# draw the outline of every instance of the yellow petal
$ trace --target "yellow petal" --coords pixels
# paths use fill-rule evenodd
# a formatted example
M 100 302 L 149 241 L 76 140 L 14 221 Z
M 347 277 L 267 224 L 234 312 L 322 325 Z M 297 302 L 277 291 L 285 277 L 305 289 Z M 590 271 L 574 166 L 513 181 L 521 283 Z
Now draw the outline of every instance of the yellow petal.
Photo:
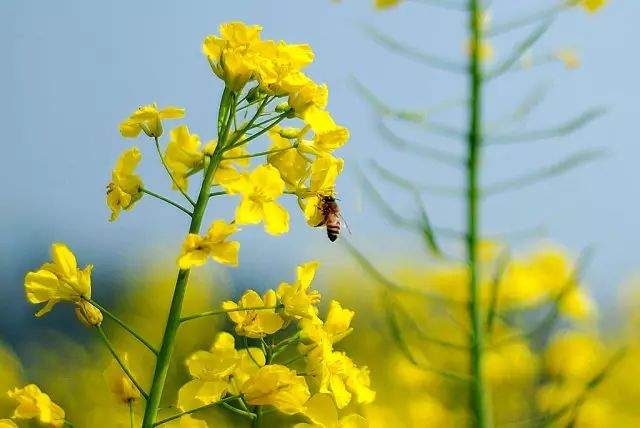
M 313 196 L 308 198 L 304 199 L 304 214 L 308 225 L 315 227 L 323 224 L 325 220 L 325 217 L 320 204 L 320 198 L 317 196 Z
M 323 393 L 317 393 L 309 399 L 309 400 L 305 405 L 306 409 L 304 415 L 310 419 L 311 421 L 324 427 L 333 427 L 338 425 L 338 414 L 333 400 L 331 395 Z
M 58 270 L 58 272 L 67 278 L 75 277 L 77 272 L 77 262 L 74 255 L 66 245 L 62 243 L 53 243 L 51 250 L 52 259 Z
M 219 243 L 223 241 L 232 234 L 237 231 L 237 225 L 228 223 L 223 220 L 219 219 L 214 221 L 213 221 L 207 233 L 207 238 L 210 242 L 215 243 Z
M 211 257 L 217 262 L 223 264 L 234 266 L 238 266 L 238 256 L 240 245 L 240 243 L 236 241 L 230 242 L 223 242 L 211 245 Z
M 274 199 L 282 195 L 285 187 L 285 184 L 280 175 L 279 171 L 272 165 L 261 165 L 251 172 L 250 176 L 250 180 L 259 191 L 261 199 L 265 201 Z
M 249 199 L 243 199 L 236 209 L 235 215 L 235 219 L 238 224 L 258 224 L 264 217 L 262 204 L 253 201 Z
M 319 261 L 311 261 L 301 265 L 297 267 L 297 278 L 300 283 L 306 288 L 310 285 L 313 280 L 315 276 L 316 271 L 319 266 Z
M 280 205 L 274 202 L 267 202 L 262 205 L 264 215 L 265 225 L 265 231 L 272 235 L 279 235 L 288 232 L 289 228 L 289 213 Z
M 185 109 L 180 107 L 172 106 L 168 106 L 164 108 L 159 112 L 160 119 L 179 119 L 184 117 L 185 113 Z
M 189 269 L 193 267 L 204 265 L 208 258 L 210 249 L 209 248 L 202 237 L 196 234 L 189 234 L 185 239 L 182 248 L 182 253 L 177 262 L 180 269 Z

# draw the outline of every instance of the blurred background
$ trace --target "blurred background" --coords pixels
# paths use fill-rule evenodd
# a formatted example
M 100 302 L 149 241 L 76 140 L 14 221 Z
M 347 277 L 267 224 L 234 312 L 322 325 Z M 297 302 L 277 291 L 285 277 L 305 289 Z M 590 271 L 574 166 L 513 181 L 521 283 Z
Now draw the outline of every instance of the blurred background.
M 65 241 L 78 256 L 80 264 L 94 264 L 94 295 L 99 301 L 112 302 L 120 292 L 143 286 L 149 277 L 159 282 L 172 281 L 174 263 L 187 223 L 182 214 L 147 198 L 112 224 L 103 197 L 117 155 L 132 143 L 119 137 L 117 124 L 139 105 L 153 102 L 186 107 L 185 123 L 205 141 L 214 137 L 220 82 L 213 77 L 199 47 L 205 35 L 216 33 L 219 23 L 235 19 L 264 26 L 264 37 L 311 44 L 317 56 L 308 73 L 316 80 L 328 83 L 330 90 L 329 108 L 336 120 L 351 130 L 351 141 L 336 154 L 346 159 L 346 171 L 338 185 L 342 209 L 352 233 L 345 236 L 373 260 L 396 267 L 421 259 L 424 246 L 419 236 L 394 228 L 371 203 L 354 171 L 370 172 L 370 159 L 376 159 L 389 169 L 433 186 L 463 186 L 461 172 L 391 149 L 380 136 L 371 108 L 354 86 L 354 77 L 392 107 L 421 112 L 466 95 L 465 77 L 425 67 L 379 46 L 364 29 L 373 27 L 409 45 L 462 63 L 465 59 L 466 23 L 461 14 L 411 2 L 387 11 L 376 11 L 369 1 L 193 1 L 187 2 L 114 0 L 109 2 L 9 0 L 0 3 L 0 43 L 5 59 L 0 70 L 0 115 L 3 119 L 3 202 L 0 214 L 0 337 L 14 348 L 24 361 L 33 357 L 24 337 L 42 337 L 77 326 L 70 311 L 54 310 L 46 323 L 33 318 L 34 308 L 23 300 L 23 274 L 46 261 L 51 241 Z M 590 245 L 596 250 L 585 279 L 600 308 L 602 324 L 620 322 L 614 315 L 625 297 L 624 286 L 640 265 L 636 244 L 639 221 L 636 182 L 639 151 L 635 130 L 640 62 L 630 43 L 640 38 L 635 18 L 640 11 L 639 2 L 615 0 L 594 16 L 577 9 L 564 13 L 530 53 L 537 58 L 569 47 L 579 54 L 581 67 L 567 70 L 561 60 L 515 71 L 487 85 L 486 120 L 500 120 L 537 88 L 549 88 L 545 100 L 516 131 L 552 128 L 593 108 L 604 107 L 607 113 L 568 136 L 486 150 L 482 182 L 490 183 L 537 169 L 581 148 L 604 148 L 608 156 L 560 177 L 489 199 L 483 207 L 482 226 L 486 233 L 515 233 L 513 245 L 525 247 L 541 238 L 560 243 L 574 256 Z M 348 281 L 336 281 L 336 273 L 354 266 L 343 246 L 327 241 L 323 230 L 307 228 L 292 199 L 286 203 L 292 214 L 291 232 L 278 240 L 251 226 L 242 231 L 241 268 L 222 272 L 209 267 L 198 273 L 203 281 L 215 280 L 221 291 L 214 300 L 247 288 L 263 289 L 291 279 L 296 265 L 312 258 L 320 259 L 319 288 L 340 282 L 346 294 L 359 286 L 358 275 Z M 461 199 L 425 193 L 424 199 L 434 225 L 458 229 L 464 225 Z M 170 188 L 150 146 L 142 140 L 135 142 L 145 153 L 140 174 L 152 190 L 167 194 Z M 539 8 L 546 2 L 494 0 L 490 9 L 494 24 Z M 379 192 L 398 210 L 411 213 L 410 200 L 395 187 L 373 178 Z M 527 30 L 498 37 L 493 43 L 496 64 L 527 34 Z M 423 133 L 414 135 L 433 147 L 459 152 L 463 145 L 444 137 Z M 464 129 L 464 110 L 452 108 L 437 112 L 437 121 Z M 224 202 L 221 211 L 231 213 L 233 202 Z

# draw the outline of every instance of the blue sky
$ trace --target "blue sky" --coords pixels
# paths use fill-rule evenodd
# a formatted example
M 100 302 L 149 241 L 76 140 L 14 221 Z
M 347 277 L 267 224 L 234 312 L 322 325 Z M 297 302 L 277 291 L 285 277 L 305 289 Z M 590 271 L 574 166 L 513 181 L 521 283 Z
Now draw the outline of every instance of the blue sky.
M 353 232 L 350 238 L 371 255 L 401 261 L 421 248 L 419 239 L 393 229 L 361 192 L 353 175 L 356 164 L 368 171 L 371 158 L 402 175 L 430 185 L 459 186 L 462 182 L 460 172 L 388 147 L 377 132 L 371 109 L 358 95 L 349 79 L 354 75 L 393 107 L 421 110 L 465 95 L 465 78 L 420 65 L 377 46 L 361 29 L 368 24 L 413 46 L 458 61 L 464 61 L 465 21 L 459 13 L 411 3 L 385 13 L 375 12 L 369 2 L 291 1 L 111 1 L 107 2 L 7 0 L 0 3 L 0 44 L 5 58 L 0 69 L 0 115 L 3 119 L 3 200 L 0 227 L 1 306 L 21 301 L 21 281 L 25 270 L 41 264 L 52 241 L 66 241 L 79 255 L 81 263 L 95 263 L 97 273 L 113 270 L 131 271 L 153 260 L 171 263 L 187 226 L 182 215 L 147 199 L 116 223 L 108 224 L 103 192 L 118 153 L 133 143 L 120 138 L 116 125 L 138 105 L 153 102 L 186 106 L 186 123 L 205 140 L 214 137 L 216 107 L 221 87 L 212 75 L 199 49 L 204 35 L 215 33 L 220 22 L 237 19 L 263 25 L 265 37 L 312 44 L 317 60 L 308 70 L 314 79 L 330 84 L 330 109 L 338 121 L 351 129 L 352 140 L 340 153 L 348 164 L 339 188 L 343 210 Z M 483 180 L 488 183 L 528 172 L 584 148 L 606 148 L 609 157 L 556 179 L 488 200 L 483 209 L 482 224 L 489 233 L 544 226 L 547 238 L 561 243 L 575 253 L 592 244 L 597 251 L 587 279 L 603 302 L 614 302 L 619 283 L 640 266 L 637 244 L 638 217 L 637 160 L 640 154 L 635 130 L 640 62 L 630 43 L 640 39 L 636 18 L 640 10 L 639 2 L 614 0 L 602 12 L 590 17 L 578 9 L 562 15 L 534 49 L 539 55 L 567 46 L 579 50 L 583 67 L 569 72 L 558 63 L 512 73 L 488 85 L 485 106 L 489 122 L 511 111 L 534 87 L 549 86 L 549 95 L 519 130 L 534 130 L 558 124 L 594 106 L 605 106 L 609 113 L 586 128 L 566 137 L 514 146 L 486 148 Z M 341 263 L 344 251 L 326 241 L 323 232 L 306 228 L 292 200 L 292 233 L 283 238 L 266 237 L 258 227 L 243 231 L 242 268 L 232 274 L 237 283 L 250 283 L 258 272 L 269 287 L 292 275 L 295 264 L 317 256 L 330 267 Z M 461 201 L 426 193 L 424 197 L 434 224 L 459 228 L 463 219 Z M 494 0 L 491 8 L 494 24 L 551 2 Z M 146 154 L 141 173 L 154 190 L 169 192 L 169 187 L 149 145 L 136 141 Z M 406 129 L 402 130 L 431 146 L 456 152 L 462 147 L 455 141 Z M 410 199 L 378 180 L 380 191 L 400 210 L 411 214 Z M 527 29 L 495 39 L 496 61 L 508 54 L 511 45 L 526 36 Z M 465 116 L 454 108 L 433 118 L 461 128 Z M 231 213 L 232 204 L 224 203 L 221 212 Z M 19 304 L 19 313 L 31 310 Z

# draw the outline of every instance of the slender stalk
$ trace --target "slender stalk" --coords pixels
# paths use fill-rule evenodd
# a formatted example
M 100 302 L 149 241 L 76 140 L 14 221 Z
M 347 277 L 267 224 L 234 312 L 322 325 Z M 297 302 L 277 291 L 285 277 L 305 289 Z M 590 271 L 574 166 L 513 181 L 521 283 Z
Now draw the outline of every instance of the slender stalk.
M 256 406 L 255 409 L 255 413 L 253 413 L 257 416 L 253 419 L 252 424 L 252 428 L 260 428 L 262 424 L 262 415 L 263 417 L 262 410 L 262 406 Z
M 189 269 L 179 271 L 164 333 L 154 372 L 151 389 L 145 410 L 142 427 L 149 428 L 155 426 L 155 421 L 168 371 L 180 321 L 183 302 L 190 273 Z M 224 115 L 224 119 L 219 117 L 219 142 L 206 169 L 197 200 L 194 206 L 193 214 L 189 228 L 189 233 L 199 233 L 209 199 L 209 191 L 214 175 L 222 156 L 222 150 L 231 122 L 231 116 L 235 115 L 235 103 L 234 94 L 225 88 L 220 104 L 219 115 Z
M 159 426 L 172 421 L 186 415 L 194 413 L 211 408 L 226 402 L 234 400 L 238 398 L 238 396 L 229 396 L 218 401 L 207 405 L 202 406 L 182 412 L 167 418 L 161 420 L 152 424 L 151 427 Z
M 254 419 L 256 417 L 253 413 L 239 409 L 225 402 L 224 402 L 220 404 L 222 405 L 222 407 L 236 414 L 246 417 L 250 419 Z
M 192 213 L 190 211 L 179 204 L 163 196 L 144 188 L 139 189 L 144 193 L 163 201 L 170 204 L 179 209 L 185 213 L 190 216 L 192 216 Z
M 468 68 L 470 97 L 469 110 L 467 144 L 467 169 L 466 208 L 467 228 L 466 245 L 467 261 L 470 273 L 469 278 L 469 299 L 468 309 L 471 325 L 470 348 L 471 372 L 470 395 L 472 412 L 478 428 L 488 428 L 493 426 L 489 406 L 488 393 L 482 371 L 483 362 L 484 332 L 485 324 L 481 306 L 479 284 L 478 242 L 479 228 L 479 179 L 480 147 L 482 143 L 482 127 L 481 123 L 482 103 L 482 86 L 483 80 L 479 53 L 482 40 L 482 30 L 480 20 L 480 0 L 469 0 L 469 28 L 471 35 L 471 52 Z
M 195 205 L 195 202 L 193 200 L 178 184 L 170 170 L 165 160 L 160 147 L 158 137 L 154 137 L 155 146 L 161 162 L 172 181 L 174 185 L 187 200 L 189 201 L 191 205 Z
M 223 157 L 223 160 L 228 160 L 243 159 L 257 157 L 267 155 L 274 154 L 292 149 L 297 147 L 297 144 L 291 145 L 293 146 L 283 148 L 270 150 L 251 154 L 227 157 L 227 156 Z
M 108 349 L 118 364 L 119 364 L 123 371 L 131 381 L 145 399 L 148 400 L 148 395 L 136 380 L 130 371 L 119 356 L 106 336 L 102 327 L 99 325 L 96 327 L 105 345 Z
M 134 428 L 134 415 L 133 404 L 133 400 L 129 400 L 128 403 L 129 408 L 130 424 L 130 428 Z
M 119 325 L 129 333 L 152 352 L 157 355 L 158 351 L 145 339 L 139 334 L 132 329 L 123 321 L 108 310 L 91 299 L 86 300 L 106 315 Z
M 266 127 L 257 132 L 234 144 L 227 148 L 230 149 L 241 146 L 256 138 L 265 133 L 270 129 L 288 117 L 289 112 L 285 112 L 278 116 L 277 116 L 275 120 Z
M 262 306 L 258 307 L 240 307 L 232 309 L 220 310 L 202 312 L 202 313 L 185 316 L 180 318 L 180 322 L 183 322 L 204 317 L 226 314 L 232 312 L 244 311 L 255 310 L 260 310 L 277 309 L 281 306 Z

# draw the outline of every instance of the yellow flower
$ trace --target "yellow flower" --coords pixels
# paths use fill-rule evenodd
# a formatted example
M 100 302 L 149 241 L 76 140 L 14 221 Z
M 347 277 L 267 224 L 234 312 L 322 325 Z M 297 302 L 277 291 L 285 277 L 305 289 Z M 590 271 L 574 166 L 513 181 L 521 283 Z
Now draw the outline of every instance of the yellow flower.
M 104 372 L 103 376 L 110 391 L 114 394 L 118 401 L 127 404 L 139 399 L 140 397 L 140 393 L 116 361 L 112 360 L 110 364 Z M 128 367 L 128 354 L 124 353 L 122 356 L 123 363 Z
M 188 189 L 188 174 L 191 170 L 201 166 L 204 158 L 204 155 L 200 149 L 200 141 L 198 135 L 190 134 L 188 127 L 185 125 L 181 125 L 170 131 L 170 140 L 167 146 L 164 157 L 167 165 L 178 187 L 185 191 Z
M 303 414 L 312 421 L 312 424 L 304 423 L 295 424 L 294 428 L 368 428 L 368 421 L 363 417 L 356 414 L 352 414 L 339 418 L 337 410 L 332 398 L 330 394 L 317 393 L 311 397 L 305 405 L 306 409 Z
M 302 152 L 306 152 L 317 155 L 325 153 L 330 153 L 346 144 L 350 136 L 349 134 L 349 130 L 342 126 L 336 125 L 332 128 L 324 129 L 320 132 L 316 132 L 313 141 L 303 141 L 300 145 L 300 149 Z
M 217 335 L 215 340 L 209 351 L 199 351 L 193 354 L 187 359 L 186 364 L 193 379 L 182 387 L 179 392 L 178 407 L 185 410 L 212 403 L 221 399 L 227 391 L 238 393 L 238 387 L 243 384 L 246 380 L 258 370 L 256 362 L 261 365 L 265 365 L 265 356 L 260 348 L 246 348 L 239 351 L 235 349 L 235 340 L 229 333 L 223 332 Z
M 309 290 L 311 283 L 315 277 L 315 273 L 319 265 L 318 261 L 312 261 L 297 267 L 297 281 L 293 284 L 285 283 L 281 283 L 277 290 L 277 295 L 284 307 L 284 314 L 296 319 L 307 318 L 311 319 L 317 316 L 317 309 L 316 305 L 319 303 L 321 296 L 317 290 Z
M 288 190 L 292 191 L 296 189 L 300 181 L 307 175 L 307 171 L 310 161 L 297 150 L 293 148 L 290 140 L 281 136 L 282 127 L 275 126 L 269 130 L 268 135 L 272 142 L 269 151 L 281 150 L 276 153 L 268 154 L 267 162 L 277 168 L 281 177 L 284 181 Z
M 0 422 L 0 428 L 19 428 L 17 424 L 10 419 L 1 419 Z
M 303 340 L 316 344 L 321 344 L 325 341 L 331 345 L 337 343 L 353 331 L 350 324 L 356 312 L 343 308 L 339 302 L 334 300 L 330 304 L 328 313 L 324 322 L 316 318 L 301 320 L 300 325 L 300 332 Z
M 120 132 L 123 137 L 136 138 L 142 130 L 148 137 L 160 137 L 163 131 L 162 120 L 167 119 L 179 119 L 184 117 L 185 110 L 182 108 L 171 106 L 158 110 L 157 105 L 154 103 L 140 107 L 121 123 L 119 127 Z
M 381 10 L 392 8 L 398 5 L 401 1 L 402 0 L 375 0 L 375 8 Z
M 584 321 L 593 318 L 597 312 L 595 303 L 592 300 L 585 292 L 577 287 L 573 287 L 565 294 L 564 294 L 558 305 L 559 312 L 564 315 L 577 321 Z
M 313 117 L 316 112 L 324 110 L 327 104 L 328 98 L 328 87 L 324 84 L 320 85 L 312 81 L 307 84 L 294 93 L 289 94 L 288 104 L 294 111 L 296 116 L 306 121 L 307 121 L 307 116 Z
M 261 59 L 259 51 L 261 45 L 260 34 L 263 28 L 257 25 L 249 26 L 241 22 L 231 22 L 220 25 L 219 30 L 221 37 L 213 35 L 207 36 L 203 43 L 203 52 L 209 61 L 215 74 L 224 81 L 227 87 L 236 92 L 240 92 L 245 85 L 255 74 Z
M 375 398 L 375 392 L 370 389 L 369 371 L 367 367 L 357 367 L 345 353 L 334 351 L 328 346 L 316 346 L 306 355 L 307 367 L 306 373 L 318 386 L 319 392 L 332 394 L 338 408 L 342 409 L 348 405 L 355 394 L 358 404 L 372 403 Z
M 234 266 L 238 266 L 238 255 L 240 243 L 236 241 L 227 241 L 228 237 L 237 231 L 237 226 L 234 224 L 229 224 L 222 220 L 215 220 L 205 235 L 192 234 L 188 234 L 183 244 L 182 252 L 177 262 L 181 270 L 189 269 L 195 266 L 200 266 L 204 265 L 209 257 L 219 263 Z
M 254 338 L 258 338 L 263 337 L 268 334 L 272 334 L 281 329 L 284 323 L 283 319 L 276 313 L 275 309 L 277 302 L 276 293 L 272 290 L 268 290 L 262 297 L 252 290 L 248 290 L 242 296 L 239 302 L 227 301 L 223 302 L 222 307 L 225 310 L 235 310 L 228 313 L 229 318 L 236 324 L 235 330 L 238 335 Z M 264 307 L 272 309 L 255 309 Z M 246 308 L 246 310 L 236 310 Z
M 8 392 L 9 397 L 18 401 L 18 406 L 15 410 L 12 418 L 17 419 L 30 419 L 37 418 L 40 423 L 55 427 L 63 427 L 65 419 L 65 413 L 63 409 L 52 401 L 48 395 L 44 393 L 34 384 L 29 384 L 22 388 L 16 388 Z
M 569 0 L 569 3 L 572 3 L 574 5 L 579 5 L 583 7 L 586 11 L 590 13 L 594 13 L 603 7 L 607 4 L 608 0 Z
M 304 405 L 310 397 L 309 390 L 304 377 L 296 375 L 296 372 L 282 365 L 273 364 L 261 367 L 254 375 L 245 382 L 241 389 L 247 402 L 252 405 L 271 405 L 281 412 L 287 414 L 295 414 L 305 411 Z
M 91 299 L 91 273 L 94 266 L 88 265 L 82 270 L 78 268 L 76 258 L 69 248 L 64 243 L 53 243 L 51 249 L 52 262 L 43 264 L 39 270 L 28 272 L 25 277 L 25 287 L 26 297 L 29 302 L 35 304 L 46 303 L 36 314 L 37 317 L 43 316 L 51 310 L 57 302 L 68 301 L 78 304 L 84 300 Z
M 573 49 L 565 49 L 559 50 L 553 53 L 553 57 L 564 63 L 566 69 L 576 69 L 580 67 L 580 59 L 576 51 Z
M 132 147 L 121 154 L 112 173 L 112 179 L 107 188 L 106 199 L 107 204 L 111 211 L 110 221 L 114 221 L 119 215 L 122 210 L 129 210 L 142 196 L 141 190 L 143 186 L 142 179 L 133 172 L 143 156 L 136 147 Z
M 336 158 L 328 154 L 321 154 L 314 162 L 311 167 L 310 187 L 303 193 L 301 204 L 304 208 L 304 214 L 308 224 L 314 227 L 321 223 L 324 219 L 324 215 L 321 208 L 320 200 L 322 196 L 331 196 L 334 194 L 335 182 L 337 178 L 342 171 L 344 164 L 343 159 Z
M 264 221 L 265 231 L 270 234 L 275 235 L 286 233 L 289 229 L 289 213 L 275 201 L 283 193 L 285 184 L 276 168 L 270 165 L 260 165 L 250 173 L 241 174 L 237 179 L 227 183 L 221 183 L 229 193 L 242 195 L 242 200 L 236 210 L 235 219 L 238 224 L 256 224 Z
M 273 41 L 266 41 L 260 45 L 260 55 L 264 58 L 260 62 L 257 71 L 257 77 L 260 83 L 260 87 L 269 94 L 282 96 L 295 91 L 308 84 L 311 80 L 305 75 L 300 70 L 310 64 L 314 58 L 314 54 L 311 48 L 308 44 L 288 44 L 282 41 L 277 42 Z
M 573 332 L 563 334 L 555 338 L 547 349 L 544 356 L 546 369 L 550 375 L 556 378 L 574 381 L 587 381 L 601 369 L 603 362 L 603 345 L 594 337 L 586 333 Z
M 219 401 L 229 388 L 229 376 L 233 371 L 238 361 L 237 351 L 235 350 L 233 338 L 227 333 L 221 333 L 217 337 L 209 352 L 205 351 L 198 351 L 190 356 L 186 362 L 189 372 L 194 379 L 185 384 L 179 391 L 178 406 L 182 411 Z

